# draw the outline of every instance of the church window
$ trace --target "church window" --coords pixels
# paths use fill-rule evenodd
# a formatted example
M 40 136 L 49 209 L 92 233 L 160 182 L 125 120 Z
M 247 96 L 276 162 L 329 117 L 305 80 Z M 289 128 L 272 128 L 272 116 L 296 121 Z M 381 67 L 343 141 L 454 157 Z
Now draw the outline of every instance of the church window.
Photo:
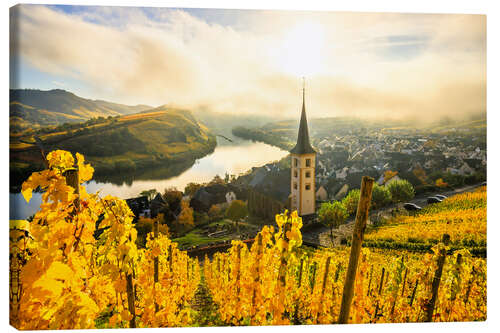
M 294 177 L 298 177 L 298 174 L 296 170 L 294 172 Z
M 293 185 L 295 190 L 296 188 L 297 190 L 297 183 L 295 183 Z
M 308 171 L 306 173 L 306 178 L 310 178 L 311 177 L 311 173 L 312 172 Z
M 296 158 L 294 158 L 294 166 L 297 167 L 298 165 L 298 159 Z
M 310 190 L 311 186 L 310 184 L 306 184 L 305 188 L 306 190 Z
M 311 159 L 306 159 L 306 167 L 310 167 L 311 165 Z

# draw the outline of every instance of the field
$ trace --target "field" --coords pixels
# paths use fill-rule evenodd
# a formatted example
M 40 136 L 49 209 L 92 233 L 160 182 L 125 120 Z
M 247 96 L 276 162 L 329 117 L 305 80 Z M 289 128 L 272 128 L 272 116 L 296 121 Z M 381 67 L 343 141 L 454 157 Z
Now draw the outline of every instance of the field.
M 87 194 L 82 185 L 77 196 L 60 172 L 74 163 L 73 157 L 63 150 L 48 154 L 48 162 L 53 168 L 31 177 L 23 186 L 22 193 L 28 201 L 33 190 L 40 186 L 45 190 L 41 209 L 27 226 L 16 221 L 11 229 L 11 289 L 11 323 L 19 329 L 37 329 L 243 325 L 322 324 L 338 322 L 351 247 L 313 250 L 302 245 L 301 220 L 295 213 L 276 215 L 277 229 L 265 225 L 250 247 L 240 241 L 233 241 L 230 249 L 200 261 L 191 258 L 166 236 L 155 232 L 149 233 L 145 248 L 137 249 L 135 242 L 137 235 L 130 210 L 124 201 L 109 196 L 102 198 Z M 395 241 L 408 242 L 407 226 L 425 231 L 412 234 L 417 242 L 433 244 L 430 252 L 409 251 L 402 249 L 363 249 L 354 279 L 354 297 L 348 313 L 348 323 L 447 321 L 481 321 L 486 319 L 486 259 L 472 253 L 463 241 L 464 230 L 472 223 L 478 231 L 466 237 L 479 244 L 484 238 L 485 217 L 479 212 L 486 209 L 486 187 L 476 192 L 453 197 L 414 216 L 399 217 L 393 226 L 386 226 L 367 234 L 367 243 L 392 236 Z M 92 178 L 92 168 L 78 155 L 78 164 L 81 184 Z M 451 235 L 451 246 L 439 241 L 445 232 Z

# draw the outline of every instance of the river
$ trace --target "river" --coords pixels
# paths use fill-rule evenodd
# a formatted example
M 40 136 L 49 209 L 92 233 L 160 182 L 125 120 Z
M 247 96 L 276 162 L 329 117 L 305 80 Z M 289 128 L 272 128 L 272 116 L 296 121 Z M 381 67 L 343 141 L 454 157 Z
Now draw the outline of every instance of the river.
M 158 179 L 137 179 L 119 184 L 103 181 L 98 182 L 92 181 L 86 184 L 88 193 L 99 192 L 101 196 L 112 195 L 124 199 L 138 196 L 143 190 L 155 189 L 161 193 L 166 188 L 173 186 L 182 191 L 189 182 L 202 183 L 212 180 L 217 175 L 223 178 L 225 174 L 238 175 L 245 172 L 253 167 L 258 167 L 285 157 L 288 152 L 266 144 L 231 137 L 232 143 L 217 136 L 217 145 L 214 152 L 198 160 L 186 170 L 176 175 Z M 25 219 L 35 213 L 39 208 L 41 201 L 41 193 L 34 193 L 31 200 L 28 204 L 20 193 L 10 193 L 9 198 L 10 219 Z

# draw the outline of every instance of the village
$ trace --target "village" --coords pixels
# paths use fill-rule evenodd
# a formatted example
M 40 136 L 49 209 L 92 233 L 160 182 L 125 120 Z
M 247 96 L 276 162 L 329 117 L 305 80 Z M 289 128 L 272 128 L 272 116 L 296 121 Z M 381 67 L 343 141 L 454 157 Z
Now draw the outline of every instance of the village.
M 298 136 L 295 131 L 288 139 L 292 142 L 298 137 L 296 146 L 286 158 L 258 167 L 254 167 L 243 174 L 218 176 L 208 183 L 202 184 L 190 183 L 184 190 L 171 188 L 162 193 L 153 190 L 140 197 L 126 200 L 138 218 L 155 219 L 162 213 L 161 223 L 168 225 L 170 235 L 184 249 L 195 252 L 202 248 L 228 248 L 232 239 L 251 240 L 263 224 L 275 225 L 274 216 L 286 209 L 299 211 L 304 223 L 303 238 L 311 245 L 325 245 L 325 230 L 318 219 L 317 213 L 322 203 L 341 201 L 353 190 L 359 189 L 362 176 L 372 176 L 379 186 L 388 186 L 391 182 L 403 180 L 410 183 L 419 202 L 425 202 L 426 196 L 481 184 L 486 181 L 486 128 L 470 126 L 449 127 L 436 131 L 408 128 L 350 127 L 327 134 L 321 131 L 311 131 L 311 144 L 304 106 Z M 291 165 L 295 157 L 313 156 L 313 166 L 310 161 L 301 161 L 302 166 Z M 298 178 L 297 170 L 306 177 L 314 176 L 314 181 L 295 183 Z M 310 207 L 307 211 L 301 211 L 303 204 Z

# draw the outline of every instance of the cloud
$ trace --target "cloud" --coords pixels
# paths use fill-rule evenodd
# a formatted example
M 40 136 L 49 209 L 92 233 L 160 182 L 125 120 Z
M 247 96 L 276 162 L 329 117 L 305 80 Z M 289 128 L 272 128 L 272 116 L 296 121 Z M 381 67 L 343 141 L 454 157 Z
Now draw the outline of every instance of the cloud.
M 54 80 L 50 82 L 54 83 L 53 84 L 61 87 L 65 87 L 66 85 L 65 83 Z
M 283 69 L 283 62 L 298 61 L 321 69 L 307 77 L 307 97 L 308 113 L 318 117 L 347 115 L 404 117 L 410 115 L 425 117 L 465 114 L 486 109 L 486 18 L 480 15 L 444 15 L 259 11 L 252 11 L 247 14 L 235 10 L 234 15 L 242 15 L 242 24 L 227 26 L 207 22 L 182 10 L 109 7 L 87 7 L 70 14 L 45 6 L 21 5 L 11 10 L 17 11 L 10 24 L 18 31 L 18 39 L 11 43 L 11 55 L 18 55 L 40 71 L 82 81 L 94 90 L 96 97 L 124 103 L 168 104 L 188 108 L 206 108 L 221 112 L 257 113 L 282 117 L 296 116 L 300 108 L 300 81 L 297 74 Z M 282 43 L 300 22 L 311 22 L 320 26 L 323 40 L 320 56 L 306 47 Z M 306 36 L 304 44 L 318 36 Z M 316 59 L 313 63 L 307 64 L 308 59 Z

